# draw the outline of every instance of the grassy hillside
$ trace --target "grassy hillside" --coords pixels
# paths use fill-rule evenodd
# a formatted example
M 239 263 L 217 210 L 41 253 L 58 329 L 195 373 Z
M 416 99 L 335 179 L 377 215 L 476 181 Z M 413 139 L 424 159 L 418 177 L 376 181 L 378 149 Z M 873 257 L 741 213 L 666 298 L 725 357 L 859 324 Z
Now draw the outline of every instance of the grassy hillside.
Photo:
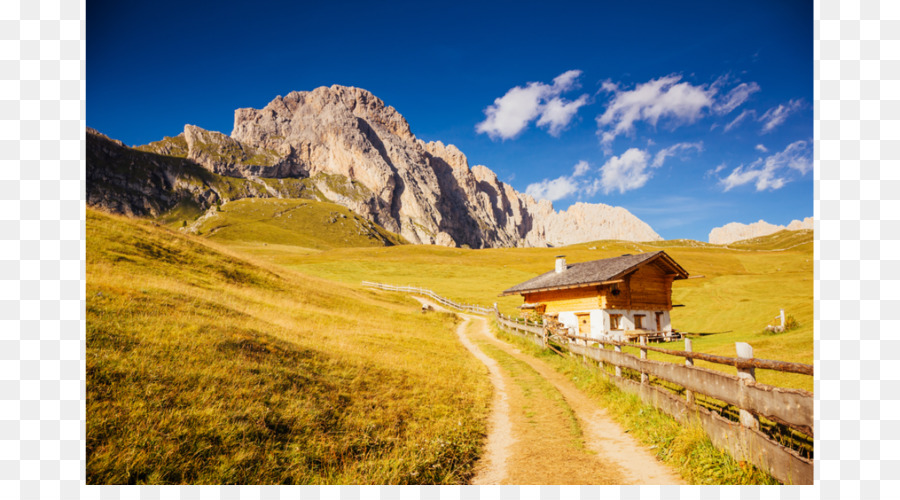
M 674 282 L 673 302 L 684 306 L 672 310 L 673 324 L 678 330 L 702 334 L 694 338 L 694 350 L 716 354 L 735 356 L 734 342 L 750 342 L 757 357 L 807 363 L 813 363 L 813 236 L 811 230 L 772 235 L 755 242 L 742 242 L 740 249 L 687 240 L 647 243 L 600 241 L 560 248 L 498 249 L 472 250 L 415 245 L 370 249 L 344 248 L 318 253 L 299 252 L 287 247 L 244 247 L 258 258 L 330 280 L 357 286 L 363 280 L 424 286 L 457 301 L 489 305 L 496 302 L 505 313 L 517 314 L 516 307 L 522 303 L 521 297 L 497 297 L 503 290 L 551 269 L 556 255 L 565 254 L 569 262 L 580 262 L 631 253 L 663 249 L 693 275 L 704 277 Z M 763 382 L 812 390 L 812 377 L 759 370 L 758 377 Z M 772 324 L 781 307 L 799 323 L 799 328 L 782 334 L 764 333 L 765 325 Z M 683 349 L 683 341 L 664 345 L 673 349 Z M 734 368 L 707 365 L 728 371 Z M 792 247 L 781 252 L 772 249 Z
M 199 233 L 211 239 L 232 242 L 264 243 L 268 244 L 294 246 L 322 250 L 337 247 L 367 247 L 404 244 L 404 239 L 371 222 L 343 206 L 332 203 L 302 199 L 265 199 L 249 198 L 224 204 L 210 217 L 203 220 L 199 228 Z
M 814 238 L 813 230 L 801 230 L 793 231 L 783 230 L 776 233 L 760 237 L 743 240 L 731 243 L 725 246 L 731 248 L 753 250 L 777 250 L 790 249 L 806 245 L 812 245 Z
M 465 483 L 482 442 L 490 393 L 484 368 L 456 341 L 453 316 L 434 313 L 423 315 L 410 299 L 371 292 L 304 275 L 228 249 L 204 238 L 185 236 L 149 223 L 87 211 L 87 483 L 92 484 L 127 483 Z

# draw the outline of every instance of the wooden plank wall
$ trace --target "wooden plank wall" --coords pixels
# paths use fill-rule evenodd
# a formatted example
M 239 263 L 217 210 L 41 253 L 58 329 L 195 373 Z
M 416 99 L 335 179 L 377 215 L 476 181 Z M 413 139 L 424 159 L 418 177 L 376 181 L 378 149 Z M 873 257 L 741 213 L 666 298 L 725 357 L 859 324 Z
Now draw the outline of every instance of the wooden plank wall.
M 525 302 L 532 303 L 545 303 L 546 307 L 545 314 L 553 314 L 566 311 L 575 311 L 594 310 L 598 308 L 600 304 L 598 294 L 597 287 L 590 288 L 570 289 L 538 292 L 525 295 Z
M 672 277 L 668 275 L 654 263 L 640 268 L 630 276 L 631 309 L 671 310 L 671 295 Z

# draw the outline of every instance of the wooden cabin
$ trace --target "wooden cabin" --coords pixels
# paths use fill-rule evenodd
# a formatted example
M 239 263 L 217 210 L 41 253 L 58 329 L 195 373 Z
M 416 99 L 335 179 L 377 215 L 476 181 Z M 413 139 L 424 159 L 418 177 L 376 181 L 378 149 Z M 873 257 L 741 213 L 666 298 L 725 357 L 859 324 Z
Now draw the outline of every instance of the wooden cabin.
M 505 290 L 500 296 L 521 294 L 525 300 L 524 308 L 532 309 L 547 318 L 556 320 L 568 327 L 571 332 L 584 337 L 625 341 L 641 336 L 668 338 L 673 332 L 669 313 L 673 307 L 671 296 L 673 280 L 688 279 L 688 273 L 663 251 L 658 251 L 571 264 L 567 264 L 564 256 L 557 256 L 555 269 Z

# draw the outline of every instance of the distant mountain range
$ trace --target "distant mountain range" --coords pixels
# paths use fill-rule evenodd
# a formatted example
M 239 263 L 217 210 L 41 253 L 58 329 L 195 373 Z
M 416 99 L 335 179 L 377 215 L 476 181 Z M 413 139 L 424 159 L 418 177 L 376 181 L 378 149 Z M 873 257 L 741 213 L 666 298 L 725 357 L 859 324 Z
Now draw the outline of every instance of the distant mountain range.
M 712 229 L 709 235 L 709 242 L 715 244 L 726 244 L 742 240 L 764 236 L 775 233 L 782 230 L 812 230 L 814 220 L 811 216 L 801 220 L 794 220 L 786 226 L 780 225 L 774 225 L 762 220 L 749 224 L 745 224 L 734 222 Z
M 564 211 L 555 211 L 550 201 L 538 201 L 500 181 L 492 170 L 480 165 L 470 167 L 466 156 L 453 145 L 418 140 L 402 115 L 366 90 L 338 85 L 279 96 L 262 109 L 237 109 L 232 136 L 186 124 L 183 133 L 133 149 L 90 128 L 87 135 L 87 203 L 118 213 L 158 217 L 168 214 L 197 216 L 223 202 L 249 197 L 270 198 L 310 198 L 336 202 L 414 243 L 472 247 L 559 246 L 601 239 L 640 241 L 662 240 L 652 228 L 623 208 L 600 204 L 577 203 Z

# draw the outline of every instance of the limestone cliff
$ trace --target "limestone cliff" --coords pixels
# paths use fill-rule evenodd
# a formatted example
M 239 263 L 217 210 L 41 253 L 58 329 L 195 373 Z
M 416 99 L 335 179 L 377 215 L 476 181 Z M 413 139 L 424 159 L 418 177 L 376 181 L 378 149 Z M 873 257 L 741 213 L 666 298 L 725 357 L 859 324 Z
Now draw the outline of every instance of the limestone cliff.
M 216 199 L 233 199 L 233 193 L 216 188 L 228 179 L 240 180 L 239 196 L 293 196 L 290 187 L 339 203 L 413 242 L 476 248 L 506 246 L 556 246 L 600 239 L 644 241 L 661 239 L 649 226 L 622 208 L 599 204 L 577 203 L 565 211 L 555 211 L 549 201 L 537 201 L 502 182 L 484 165 L 469 166 L 466 156 L 453 145 L 418 140 L 401 114 L 364 89 L 334 86 L 279 96 L 261 109 L 237 109 L 231 136 L 187 125 L 181 135 L 137 148 L 145 152 L 199 166 L 215 176 L 218 182 L 207 182 Z M 102 191 L 89 186 L 89 192 Z
M 813 229 L 813 217 L 807 217 L 801 221 L 799 220 L 794 220 L 787 226 L 771 224 L 762 220 L 749 224 L 745 224 L 734 222 L 712 229 L 709 235 L 709 242 L 715 244 L 726 244 L 742 240 L 764 236 L 775 233 L 782 230 L 792 230 Z

